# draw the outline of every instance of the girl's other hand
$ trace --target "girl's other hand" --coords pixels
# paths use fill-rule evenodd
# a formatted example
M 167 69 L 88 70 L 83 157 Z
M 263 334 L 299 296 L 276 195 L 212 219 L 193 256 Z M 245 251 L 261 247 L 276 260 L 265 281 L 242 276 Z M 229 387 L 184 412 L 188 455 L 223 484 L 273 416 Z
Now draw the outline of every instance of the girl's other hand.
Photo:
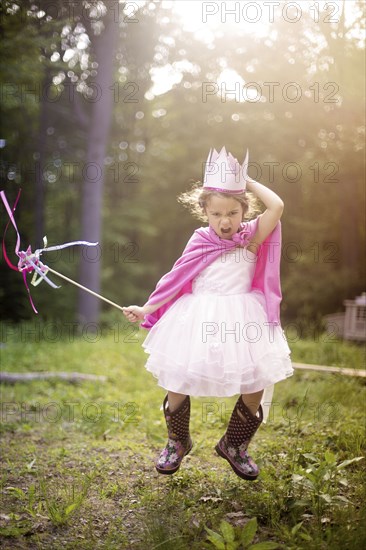
M 130 305 L 132 306 L 124 307 L 122 308 L 123 312 L 127 319 L 131 322 L 136 322 L 140 320 L 143 320 L 147 312 L 145 311 L 144 307 L 142 307 L 135 305 Z

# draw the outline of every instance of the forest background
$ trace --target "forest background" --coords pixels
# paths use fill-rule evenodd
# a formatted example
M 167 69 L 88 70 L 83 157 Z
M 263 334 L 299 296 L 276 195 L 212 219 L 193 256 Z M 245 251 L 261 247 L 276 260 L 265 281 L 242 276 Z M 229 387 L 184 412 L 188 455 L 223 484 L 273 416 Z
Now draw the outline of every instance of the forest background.
M 281 277 L 283 298 L 280 315 L 284 327 L 296 324 L 301 334 L 323 327 L 323 315 L 343 310 L 343 299 L 351 299 L 365 290 L 364 89 L 364 41 L 365 5 L 362 1 L 300 2 L 74 2 L 24 0 L 1 2 L 1 184 L 12 206 L 21 187 L 22 191 L 16 214 L 23 249 L 43 247 L 42 238 L 47 234 L 49 246 L 79 239 L 99 242 L 98 247 L 43 254 L 44 263 L 122 305 L 145 303 L 160 277 L 172 267 L 195 228 L 205 224 L 194 219 L 175 199 L 195 181 L 200 180 L 209 149 L 225 147 L 242 161 L 247 147 L 250 153 L 249 175 L 274 190 L 284 201 Z M 38 321 L 112 322 L 123 318 L 120 312 L 66 283 L 56 291 L 44 283 L 30 290 L 39 312 Z M 7 323 L 35 319 L 21 275 L 17 275 L 0 261 L 2 317 Z M 15 233 L 10 227 L 6 239 L 7 252 L 14 262 Z M 5 209 L 1 208 L 1 235 L 8 220 Z

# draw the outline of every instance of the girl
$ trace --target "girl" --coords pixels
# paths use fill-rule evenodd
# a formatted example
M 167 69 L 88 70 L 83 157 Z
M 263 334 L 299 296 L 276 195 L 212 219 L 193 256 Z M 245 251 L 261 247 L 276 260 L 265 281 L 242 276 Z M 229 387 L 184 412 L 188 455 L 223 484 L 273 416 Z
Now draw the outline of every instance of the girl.
M 240 394 L 233 411 L 225 433 L 215 447 L 218 454 L 228 461 L 235 473 L 242 478 L 252 480 L 258 476 L 259 469 L 248 453 L 248 445 L 262 422 L 266 422 L 275 383 L 293 374 L 289 348 L 280 323 L 279 309 L 282 296 L 280 287 L 281 219 L 284 204 L 277 194 L 247 176 L 248 152 L 242 165 L 223 147 L 220 152 L 210 150 L 203 182 L 178 198 L 195 215 L 207 220 L 209 225 L 196 230 L 170 272 L 163 276 L 143 307 L 133 305 L 123 308 L 125 317 L 132 322 L 144 320 L 141 326 L 150 330 L 142 346 L 149 355 L 145 368 L 158 379 L 158 384 L 167 391 L 163 406 L 168 432 L 168 440 L 155 465 L 160 474 L 172 474 L 179 469 L 183 457 L 190 452 L 192 445 L 189 429 L 190 411 L 190 396 L 206 396 L 227 397 Z M 252 214 L 254 201 L 246 192 L 253 192 L 266 206 L 266 211 L 250 221 L 243 221 Z

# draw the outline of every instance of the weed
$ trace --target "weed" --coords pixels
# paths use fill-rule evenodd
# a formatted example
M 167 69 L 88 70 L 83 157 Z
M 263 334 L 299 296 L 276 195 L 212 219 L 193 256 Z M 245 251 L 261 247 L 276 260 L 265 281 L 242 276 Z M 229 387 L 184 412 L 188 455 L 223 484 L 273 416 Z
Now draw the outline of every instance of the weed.
M 34 518 L 42 510 L 42 506 L 40 502 L 37 502 L 36 487 L 34 484 L 31 484 L 27 492 L 23 491 L 21 488 L 15 487 L 7 487 L 6 490 L 14 495 L 22 504 L 22 509 Z
M 292 481 L 296 485 L 301 496 L 301 498 L 294 501 L 293 506 L 306 507 L 312 511 L 320 524 L 327 508 L 352 503 L 344 495 L 340 494 L 341 487 L 348 487 L 348 480 L 342 475 L 345 468 L 363 459 L 363 457 L 356 457 L 337 463 L 337 458 L 335 454 L 329 451 L 325 451 L 324 458 L 320 458 L 312 453 L 303 453 L 300 458 L 305 461 L 305 465 L 300 465 L 297 469 L 297 473 L 292 473 Z
M 79 510 L 86 498 L 92 480 L 92 476 L 85 476 L 82 480 L 81 487 L 76 485 L 74 478 L 70 484 L 64 483 L 60 487 L 55 487 L 55 484 L 47 484 L 46 480 L 41 478 L 39 480 L 40 491 L 45 503 L 45 509 L 48 514 L 49 518 L 54 525 L 63 525 L 67 523 L 75 512 Z
M 257 531 L 257 518 L 251 518 L 243 529 L 235 528 L 225 520 L 220 521 L 220 533 L 216 532 L 206 527 L 206 530 L 208 534 L 207 539 L 211 545 L 212 545 L 218 550 L 273 550 L 278 548 L 278 544 L 270 541 L 252 544 Z

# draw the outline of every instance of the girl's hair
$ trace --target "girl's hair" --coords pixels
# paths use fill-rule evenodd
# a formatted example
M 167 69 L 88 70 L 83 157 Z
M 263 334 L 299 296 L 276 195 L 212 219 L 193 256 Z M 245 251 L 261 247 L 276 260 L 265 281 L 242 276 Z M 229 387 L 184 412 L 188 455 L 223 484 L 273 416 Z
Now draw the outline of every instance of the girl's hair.
M 238 201 L 243 207 L 243 222 L 245 218 L 250 219 L 255 215 L 260 213 L 260 210 L 257 199 L 250 193 L 246 192 L 235 194 L 221 192 L 203 189 L 201 182 L 198 181 L 194 183 L 189 191 L 184 192 L 177 196 L 178 203 L 180 203 L 190 211 L 193 216 L 201 221 L 207 222 L 208 220 L 204 210 L 210 197 L 213 196 L 225 197 L 226 198 L 231 197 Z

